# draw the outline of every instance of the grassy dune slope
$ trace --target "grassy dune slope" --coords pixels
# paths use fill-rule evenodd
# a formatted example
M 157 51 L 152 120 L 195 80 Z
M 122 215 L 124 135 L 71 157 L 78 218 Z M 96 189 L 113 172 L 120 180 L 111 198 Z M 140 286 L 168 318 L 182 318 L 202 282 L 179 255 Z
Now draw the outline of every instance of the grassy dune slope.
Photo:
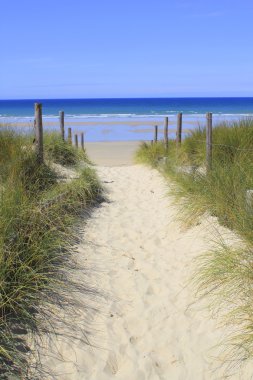
M 33 354 L 27 345 L 25 337 L 27 333 L 38 335 L 52 330 L 51 322 L 56 317 L 51 310 L 53 304 L 63 305 L 72 305 L 71 293 L 77 290 L 93 294 L 97 290 L 76 283 L 68 277 L 68 268 L 74 269 L 71 257 L 73 250 L 73 245 L 78 239 L 77 233 L 73 227 L 78 220 L 81 210 L 98 197 L 101 192 L 101 186 L 94 171 L 86 165 L 79 169 L 77 178 L 69 182 L 59 182 L 57 173 L 51 168 L 49 159 L 58 163 L 76 165 L 82 160 L 87 160 L 85 153 L 81 152 L 61 141 L 60 137 L 47 135 L 45 141 L 46 164 L 38 166 L 32 144 L 32 136 L 19 136 L 9 131 L 0 131 L 0 189 L 1 193 L 0 204 L 0 282 L 0 378 L 4 377 L 11 373 L 20 378 L 29 378 L 29 366 L 27 360 Z M 59 194 L 64 194 L 64 198 L 58 197 L 56 202 L 49 202 Z
M 253 189 L 253 120 L 243 120 L 239 122 L 219 124 L 213 131 L 213 164 L 212 171 L 206 173 L 205 160 L 205 129 L 201 128 L 192 132 L 182 143 L 181 147 L 177 148 L 174 141 L 170 141 L 168 151 L 165 150 L 162 142 L 152 145 L 143 143 L 136 154 L 136 161 L 159 167 L 163 173 L 171 179 L 171 191 L 175 198 L 182 206 L 183 218 L 190 224 L 194 223 L 207 212 L 212 215 L 217 217 L 221 224 L 235 231 L 245 241 L 240 248 L 232 249 L 221 242 L 213 252 L 208 252 L 200 258 L 197 264 L 197 273 L 195 279 L 195 283 L 200 295 L 208 295 L 211 302 L 225 319 L 225 323 L 233 326 L 237 332 L 230 339 L 230 350 L 229 357 L 234 359 L 241 363 L 246 359 L 253 357 L 253 269 L 252 265 L 253 249 L 253 199 L 247 198 L 247 190 Z M 161 165 L 160 157 L 167 157 L 166 163 Z

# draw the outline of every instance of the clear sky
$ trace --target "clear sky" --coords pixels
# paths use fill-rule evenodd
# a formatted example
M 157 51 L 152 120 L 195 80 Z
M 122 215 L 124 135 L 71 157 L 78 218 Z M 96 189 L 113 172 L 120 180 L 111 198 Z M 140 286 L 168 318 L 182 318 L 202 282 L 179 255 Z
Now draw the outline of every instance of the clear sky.
M 1 55 L 0 72 L 0 99 L 45 98 L 92 98 L 115 97 L 176 97 L 199 96 L 253 96 L 253 0 L 41 0 L 1 0 L 0 42 Z

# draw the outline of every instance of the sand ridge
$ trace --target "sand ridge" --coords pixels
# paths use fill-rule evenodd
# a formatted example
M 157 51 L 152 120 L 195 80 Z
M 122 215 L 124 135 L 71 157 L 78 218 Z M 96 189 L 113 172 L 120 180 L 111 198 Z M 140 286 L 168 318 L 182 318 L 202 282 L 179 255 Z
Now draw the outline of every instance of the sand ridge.
M 55 357 L 47 358 L 44 363 L 49 370 L 55 371 L 61 380 L 107 380 L 111 379 L 124 380 L 212 380 L 223 379 L 223 373 L 219 368 L 219 351 L 217 347 L 224 334 L 200 303 L 196 303 L 189 280 L 194 267 L 193 259 L 211 247 L 210 234 L 215 227 L 208 220 L 185 231 L 175 217 L 178 211 L 167 194 L 169 190 L 164 179 L 157 171 L 138 165 L 119 167 L 97 167 L 98 173 L 107 191 L 108 200 L 95 210 L 88 221 L 84 233 L 84 243 L 78 247 L 78 260 L 92 262 L 98 269 L 98 286 L 109 293 L 108 301 L 98 306 L 100 311 L 93 319 L 93 336 L 89 339 L 97 347 L 91 347 L 63 338 L 53 343 L 61 357 L 60 361 Z M 246 374 L 237 373 L 232 379 L 247 379 Z

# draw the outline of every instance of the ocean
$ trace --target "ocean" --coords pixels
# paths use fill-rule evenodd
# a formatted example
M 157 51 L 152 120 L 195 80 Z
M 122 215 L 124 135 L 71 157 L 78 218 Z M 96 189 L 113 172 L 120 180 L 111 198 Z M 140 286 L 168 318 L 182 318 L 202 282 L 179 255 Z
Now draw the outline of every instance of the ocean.
M 14 125 L 22 124 L 31 127 L 33 121 L 34 103 L 39 101 L 43 106 L 43 118 L 46 129 L 57 129 L 58 118 L 60 109 L 65 112 L 65 116 L 66 126 L 73 128 L 73 133 L 85 132 L 87 141 L 141 140 L 150 139 L 152 134 L 153 125 L 157 124 L 162 132 L 160 127 L 163 123 L 164 116 L 168 116 L 172 126 L 176 123 L 176 116 L 178 112 L 183 112 L 183 126 L 188 130 L 205 123 L 205 115 L 208 111 L 213 113 L 214 123 L 217 123 L 222 120 L 233 120 L 248 117 L 253 117 L 253 98 L 237 98 L 140 98 L 108 99 L 42 99 L 20 100 L 0 100 L 0 123 L 6 123 Z M 173 136 L 174 131 L 172 127 L 171 134 Z
M 173 115 L 179 112 L 191 115 L 197 114 L 201 115 L 207 112 L 211 112 L 215 114 L 232 115 L 253 115 L 253 98 L 145 98 L 129 99 L 57 99 L 11 100 L 0 100 L 0 117 L 33 117 L 33 103 L 37 101 L 43 103 L 43 114 L 48 117 L 58 116 L 59 110 L 64 110 L 67 117 L 92 117 L 96 116 L 103 117 L 122 116 L 126 117 L 164 115 Z

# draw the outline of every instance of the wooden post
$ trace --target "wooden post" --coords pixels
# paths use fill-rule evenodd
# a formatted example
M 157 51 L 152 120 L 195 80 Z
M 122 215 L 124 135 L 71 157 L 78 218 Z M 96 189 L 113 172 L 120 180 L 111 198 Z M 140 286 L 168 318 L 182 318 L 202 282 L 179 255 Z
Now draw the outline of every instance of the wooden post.
M 78 136 L 76 133 L 74 137 L 75 137 L 75 145 L 77 149 L 78 147 Z
M 36 150 L 37 160 L 39 164 L 43 163 L 43 133 L 42 114 L 42 104 L 38 103 L 35 103 L 35 132 L 36 146 Z
M 61 135 L 63 140 L 65 139 L 65 135 L 64 122 L 64 111 L 60 111 L 59 113 L 60 125 Z
M 178 147 L 181 143 L 182 135 L 182 113 L 178 113 L 177 118 L 177 125 L 176 140 L 176 144 Z
M 207 113 L 206 116 L 207 120 L 206 131 L 206 163 L 207 171 L 210 171 L 212 168 L 212 113 Z
M 165 117 L 164 126 L 164 142 L 166 150 L 168 150 L 168 117 Z
M 153 140 L 151 140 L 151 147 L 153 144 Z
M 68 128 L 68 143 L 71 144 L 72 144 L 72 132 L 71 128 Z
M 158 137 L 158 127 L 156 124 L 154 127 L 154 143 L 157 143 Z
M 246 210 L 250 213 L 252 214 L 253 212 L 253 190 L 251 189 L 247 190 L 246 191 Z
M 85 150 L 84 147 L 84 134 L 82 131 L 81 136 L 81 147 L 83 151 Z

